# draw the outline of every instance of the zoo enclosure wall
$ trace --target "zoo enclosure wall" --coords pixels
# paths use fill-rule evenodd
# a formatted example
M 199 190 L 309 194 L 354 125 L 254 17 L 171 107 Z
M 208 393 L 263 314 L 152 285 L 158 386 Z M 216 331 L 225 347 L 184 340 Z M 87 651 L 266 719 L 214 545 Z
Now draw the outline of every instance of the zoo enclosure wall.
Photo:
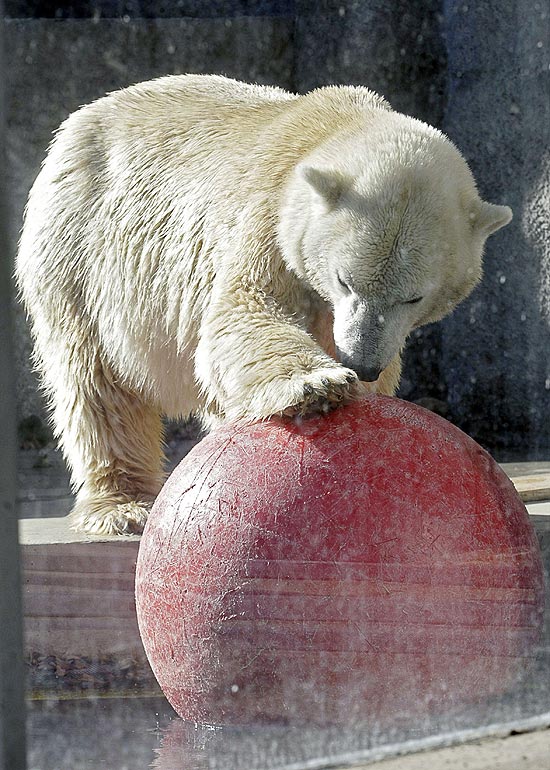
M 458 144 L 476 175 L 483 198 L 513 207 L 514 222 L 488 241 L 484 280 L 470 299 L 442 323 L 414 331 L 406 353 L 401 396 L 433 406 L 502 459 L 546 459 L 550 450 L 550 197 L 547 179 L 550 172 L 550 80 L 549 57 L 550 21 L 547 2 L 485 0 L 471 5 L 453 0 L 426 0 L 422 3 L 334 0 L 229 0 L 168 0 L 164 2 L 105 0 L 62 4 L 8 0 L 5 4 L 6 17 L 7 143 L 10 236 L 15 245 L 28 192 L 44 157 L 52 132 L 71 111 L 111 90 L 168 73 L 218 73 L 302 92 L 327 83 L 363 84 L 385 95 L 395 108 L 440 127 Z M 44 406 L 29 364 L 30 343 L 23 311 L 18 307 L 16 322 L 16 356 L 19 423 L 34 415 L 43 420 Z

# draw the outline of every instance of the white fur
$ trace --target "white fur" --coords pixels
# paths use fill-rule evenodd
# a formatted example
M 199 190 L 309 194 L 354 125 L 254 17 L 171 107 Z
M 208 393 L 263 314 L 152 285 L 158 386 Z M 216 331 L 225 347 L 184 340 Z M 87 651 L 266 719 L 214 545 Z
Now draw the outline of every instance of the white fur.
M 400 351 L 411 328 L 445 315 L 479 281 L 485 236 L 511 218 L 509 210 L 480 202 L 470 170 L 452 144 L 436 129 L 394 112 L 384 100 L 362 87 L 328 87 L 300 96 L 212 76 L 170 76 L 116 92 L 77 111 L 62 124 L 29 197 L 17 266 L 17 278 L 32 322 L 37 362 L 53 407 L 53 419 L 78 492 L 73 524 L 90 532 L 138 531 L 162 482 L 161 412 L 172 417 L 202 410 L 221 418 L 262 419 L 276 413 L 304 412 L 333 406 L 361 391 L 354 371 L 384 369 L 373 389 L 393 394 L 400 378 Z M 333 332 L 347 369 L 336 360 Z M 419 295 L 421 303 L 404 304 Z

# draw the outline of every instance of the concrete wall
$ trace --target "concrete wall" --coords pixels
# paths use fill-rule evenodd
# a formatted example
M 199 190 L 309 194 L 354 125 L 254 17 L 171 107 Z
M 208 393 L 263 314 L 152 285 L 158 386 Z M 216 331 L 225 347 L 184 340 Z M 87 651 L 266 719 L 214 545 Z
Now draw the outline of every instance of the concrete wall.
M 534 2 L 486 0 L 472 4 L 447 0 L 444 6 L 447 34 L 449 88 L 443 127 L 464 153 L 474 169 L 482 195 L 496 202 L 509 204 L 514 211 L 514 222 L 487 241 L 484 282 L 472 298 L 443 323 L 442 350 L 443 369 L 452 416 L 467 430 L 486 443 L 521 448 L 543 455 L 550 445 L 550 240 L 549 236 L 550 210 L 549 172 L 550 168 L 550 10 L 548 2 Z
M 110 91 L 144 80 L 170 73 L 215 72 L 242 79 L 290 88 L 292 84 L 293 50 L 292 45 L 292 18 L 242 17 L 228 18 L 142 19 L 101 19 L 94 20 L 15 19 L 7 21 L 7 98 L 8 132 L 7 138 L 9 207 L 12 242 L 17 241 L 27 194 L 38 172 L 53 132 L 70 112 Z M 16 357 L 20 419 L 33 415 L 44 415 L 44 404 L 29 366 L 31 346 L 21 309 L 16 314 Z
M 170 72 L 215 72 L 302 91 L 327 83 L 361 83 L 385 94 L 395 108 L 445 128 L 469 159 L 484 195 L 493 202 L 508 203 L 515 209 L 514 223 L 489 241 L 484 282 L 471 299 L 446 322 L 414 332 L 408 349 L 401 395 L 411 399 L 438 399 L 450 418 L 491 449 L 533 458 L 550 452 L 550 282 L 548 173 L 550 166 L 549 134 L 548 1 L 490 0 L 470 4 L 439 0 L 411 3 L 405 0 L 322 1 L 291 0 L 175 2 L 98 2 L 63 4 L 62 19 L 14 18 L 26 12 L 24 3 L 13 0 L 8 25 L 8 153 L 12 235 L 16 238 L 26 195 L 46 150 L 51 132 L 71 110 L 111 89 Z M 23 317 L 19 313 L 17 344 L 19 417 L 43 412 L 28 365 L 29 345 Z M 150 18 L 161 5 L 163 18 Z

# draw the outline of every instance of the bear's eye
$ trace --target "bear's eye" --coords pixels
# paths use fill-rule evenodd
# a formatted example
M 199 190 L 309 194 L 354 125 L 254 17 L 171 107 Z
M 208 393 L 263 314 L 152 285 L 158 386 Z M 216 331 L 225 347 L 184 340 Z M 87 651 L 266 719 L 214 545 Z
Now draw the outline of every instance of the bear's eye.
M 423 298 L 424 297 L 420 296 L 404 302 L 404 304 L 406 304 L 410 305 L 419 303 Z
M 351 293 L 351 289 L 348 283 L 344 280 L 339 272 L 337 274 L 337 280 L 339 284 L 347 293 Z

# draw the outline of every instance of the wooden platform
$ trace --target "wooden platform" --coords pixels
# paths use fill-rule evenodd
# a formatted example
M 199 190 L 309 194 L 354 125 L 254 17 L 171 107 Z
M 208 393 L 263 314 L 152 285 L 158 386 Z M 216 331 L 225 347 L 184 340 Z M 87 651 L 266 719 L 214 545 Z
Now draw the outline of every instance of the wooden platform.
M 550 462 L 537 462 L 527 463 L 507 463 L 501 464 L 502 469 L 505 471 L 514 484 L 520 496 L 525 503 L 536 501 L 550 501 Z
M 90 689 L 96 691 L 134 689 L 156 691 L 156 684 L 145 657 L 136 620 L 134 596 L 134 574 L 139 542 L 139 537 L 92 540 L 73 535 L 64 518 L 21 521 L 22 575 L 25 634 L 25 653 L 32 692 L 58 690 L 77 692 Z
M 67 695 L 89 690 L 101 692 L 123 691 L 156 692 L 157 686 L 145 656 L 138 630 L 134 600 L 134 573 L 140 538 L 136 536 L 120 537 L 88 536 L 71 532 L 65 517 L 20 520 L 20 532 L 25 628 L 25 650 L 31 691 L 37 696 L 54 690 Z M 550 463 L 503 465 L 525 501 L 546 557 L 550 562 Z

